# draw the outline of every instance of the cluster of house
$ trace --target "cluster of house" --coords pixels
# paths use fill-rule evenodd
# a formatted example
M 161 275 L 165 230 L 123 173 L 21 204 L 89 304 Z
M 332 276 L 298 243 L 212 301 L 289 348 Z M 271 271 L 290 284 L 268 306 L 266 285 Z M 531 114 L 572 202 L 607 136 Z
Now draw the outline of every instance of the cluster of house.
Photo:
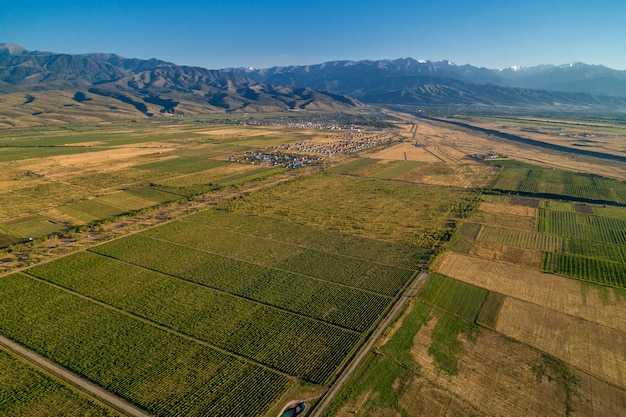
M 320 163 L 324 160 L 320 155 L 316 157 L 305 155 L 299 155 L 280 152 L 270 153 L 257 152 L 250 152 L 240 160 L 235 160 L 234 156 L 229 159 L 233 162 L 240 162 L 268 166 L 281 167 L 293 169 Z
M 297 152 L 315 153 L 329 155 L 354 153 L 384 144 L 392 142 L 395 137 L 391 134 L 378 133 L 376 134 L 365 134 L 360 131 L 355 130 L 346 132 L 340 136 L 331 135 L 328 138 L 333 140 L 323 142 L 305 141 L 282 144 L 274 147 L 276 149 Z
M 496 153 L 492 152 L 488 153 L 477 153 L 469 155 L 471 158 L 479 160 L 492 159 L 498 158 L 500 156 Z

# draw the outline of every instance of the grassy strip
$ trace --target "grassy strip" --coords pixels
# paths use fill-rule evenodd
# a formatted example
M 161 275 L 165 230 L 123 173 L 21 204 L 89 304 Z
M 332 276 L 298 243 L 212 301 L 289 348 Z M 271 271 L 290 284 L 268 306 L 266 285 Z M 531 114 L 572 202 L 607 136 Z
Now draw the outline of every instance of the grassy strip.
M 401 326 L 397 329 L 393 335 L 380 349 L 381 352 L 408 368 L 414 369 L 417 365 L 411 352 L 413 344 L 413 340 L 421 328 L 430 318 L 430 314 L 432 307 L 426 304 L 417 302 L 419 303 L 412 303 L 408 310 L 404 315 L 402 319 Z
M 434 359 L 435 368 L 444 373 L 451 375 L 458 375 L 458 359 L 464 351 L 463 342 L 458 338 L 463 333 L 469 341 L 475 341 L 478 331 L 478 327 L 460 318 L 451 315 L 439 309 L 433 309 L 433 315 L 438 319 L 432 334 L 432 342 L 428 352 Z
M 442 275 L 436 274 L 430 275 L 426 284 L 419 293 L 419 297 L 429 303 L 458 316 L 462 317 L 470 322 L 474 322 L 480 310 L 488 291 L 484 289 L 452 279 Z

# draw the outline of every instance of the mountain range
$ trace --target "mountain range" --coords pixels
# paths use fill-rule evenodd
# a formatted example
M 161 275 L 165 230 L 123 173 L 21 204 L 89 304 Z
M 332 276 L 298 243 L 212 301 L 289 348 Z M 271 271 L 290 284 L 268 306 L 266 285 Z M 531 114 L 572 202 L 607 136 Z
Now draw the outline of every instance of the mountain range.
M 210 112 L 347 109 L 367 104 L 398 104 L 428 106 L 445 106 L 589 109 L 626 112 L 626 72 L 580 63 L 557 66 L 545 65 L 536 67 L 496 70 L 465 65 L 458 66 L 449 61 L 434 62 L 409 58 L 371 61 L 333 61 L 316 65 L 276 67 L 266 69 L 236 68 L 213 70 L 179 65 L 156 59 L 141 60 L 105 53 L 72 55 L 28 50 L 16 44 L 0 44 L 0 98 L 4 98 L 0 107 L 7 120 L 23 116 L 42 118 L 48 120 L 64 119 L 63 114 L 85 115 L 97 119 L 123 113 L 127 117 L 161 114 L 198 114 Z
M 626 71 L 613 70 L 607 67 L 580 63 L 557 66 L 545 65 L 528 68 L 512 68 L 501 70 L 482 68 L 466 65 L 458 66 L 450 61 L 435 62 L 405 58 L 393 60 L 361 61 L 335 61 L 316 65 L 280 67 L 265 69 L 237 69 L 239 73 L 259 82 L 292 86 L 305 86 L 351 96 L 368 103 L 418 104 L 423 105 L 493 105 L 516 106 L 568 105 L 593 106 L 622 106 L 626 97 Z

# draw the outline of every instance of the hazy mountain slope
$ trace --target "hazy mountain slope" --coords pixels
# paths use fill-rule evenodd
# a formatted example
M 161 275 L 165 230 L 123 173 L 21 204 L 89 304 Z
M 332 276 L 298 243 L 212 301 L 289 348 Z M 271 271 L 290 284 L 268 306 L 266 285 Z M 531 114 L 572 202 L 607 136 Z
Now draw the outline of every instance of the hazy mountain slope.
M 114 111 L 116 107 L 127 109 L 137 117 L 158 113 L 187 114 L 244 110 L 249 111 L 265 111 L 311 109 L 328 109 L 361 106 L 356 100 L 339 95 L 319 92 L 309 88 L 295 87 L 277 87 L 261 84 L 233 70 L 209 70 L 197 67 L 181 66 L 156 59 L 144 60 L 123 58 L 118 55 L 101 53 L 74 55 L 28 51 L 16 44 L 0 44 L 0 93 L 18 95 L 5 102 L 3 113 L 30 117 L 55 114 L 55 119 L 63 119 L 64 112 L 72 120 L 68 109 L 81 107 L 86 118 L 97 117 L 97 114 L 88 114 L 90 109 L 108 117 L 114 116 L 116 112 L 102 112 L 98 105 Z M 57 101 L 46 98 L 62 92 L 59 97 L 73 97 L 73 102 L 60 105 Z M 6 102 L 11 102 L 13 107 L 7 108 Z
M 237 70 L 258 82 L 310 87 L 353 96 L 365 102 L 380 103 L 435 105 L 474 105 L 531 106 L 549 106 L 555 104 L 580 107 L 623 108 L 626 95 L 626 71 L 611 70 L 605 67 L 579 64 L 556 67 L 548 65 L 531 68 L 517 68 L 500 71 L 466 65 L 458 66 L 449 61 L 433 62 L 407 59 L 372 61 L 333 61 L 317 65 L 280 67 L 259 70 L 243 69 Z

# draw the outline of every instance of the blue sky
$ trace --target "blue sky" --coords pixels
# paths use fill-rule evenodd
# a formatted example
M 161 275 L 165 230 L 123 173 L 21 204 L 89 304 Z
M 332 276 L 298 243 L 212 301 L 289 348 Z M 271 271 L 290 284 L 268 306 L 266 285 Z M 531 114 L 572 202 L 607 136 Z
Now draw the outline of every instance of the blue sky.
M 391 59 L 407 57 L 437 61 L 449 58 L 458 65 L 468 64 L 491 68 L 579 62 L 626 70 L 626 2 L 613 0 L 525 0 L 442 0 L 332 1 L 324 0 L 304 1 L 298 0 L 124 1 L 108 0 L 52 1 L 0 0 L 0 42 L 15 42 L 28 49 L 67 53 L 110 52 L 133 58 L 157 58 L 183 65 L 201 66 L 206 68 L 249 67 L 263 68 L 273 66 L 312 64 L 333 60 Z

